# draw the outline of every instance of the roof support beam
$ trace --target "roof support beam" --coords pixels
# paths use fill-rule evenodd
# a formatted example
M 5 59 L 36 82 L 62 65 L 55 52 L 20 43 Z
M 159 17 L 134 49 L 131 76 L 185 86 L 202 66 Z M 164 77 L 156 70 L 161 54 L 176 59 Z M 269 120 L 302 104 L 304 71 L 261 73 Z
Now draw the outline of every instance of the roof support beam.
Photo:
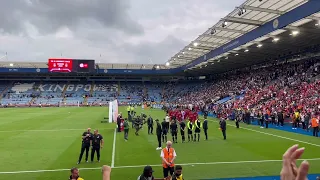
M 200 37 L 206 37 L 219 39 L 226 40 L 232 40 L 232 38 L 219 36 L 207 34 L 202 34 L 204 35 L 200 35 Z
M 195 48 L 191 51 L 194 53 L 201 54 L 202 55 L 204 53 L 206 52 L 203 52 L 207 50 L 199 48 Z
M 206 46 L 200 46 L 200 48 L 198 47 L 188 48 L 188 50 L 185 50 L 184 53 L 191 54 L 200 54 L 201 51 L 202 53 L 201 48 L 202 47 L 208 47 Z
M 222 19 L 223 21 L 236 23 L 245 24 L 256 26 L 260 26 L 264 23 L 263 22 L 255 20 L 243 19 L 244 18 L 232 17 L 227 17 Z
M 185 59 L 189 59 L 189 58 L 193 60 L 194 58 L 195 57 L 191 57 L 184 55 L 179 55 L 173 58 L 176 60 Z
M 265 12 L 274 14 L 281 15 L 285 13 L 286 12 L 275 10 L 264 8 L 254 7 L 245 5 L 237 8 L 243 8 L 247 10 L 257 11 L 261 12 Z
M 219 27 L 213 27 L 212 29 L 223 31 L 231 32 L 243 34 L 247 33 L 247 31 L 238 30 L 225 28 Z
M 213 49 L 219 46 L 215 45 L 213 47 L 211 43 L 205 43 L 208 45 L 201 44 L 201 46 L 197 46 L 200 48 L 198 49 L 205 48 L 209 48 Z
M 196 51 L 188 51 L 186 52 L 185 53 L 185 54 L 189 54 L 197 56 L 198 55 L 200 55 L 200 53 Z
M 215 42 L 211 42 L 200 40 L 197 42 L 202 43 L 209 44 L 213 46 L 214 48 L 215 44 L 217 46 L 222 45 L 225 43 Z
M 194 59 L 198 57 L 199 56 L 190 55 L 186 55 L 186 54 L 182 56 L 179 57 L 182 58 L 190 58 Z
M 194 47 L 194 49 L 203 50 L 210 50 L 214 49 L 214 47 L 202 46 L 196 46 L 198 47 Z

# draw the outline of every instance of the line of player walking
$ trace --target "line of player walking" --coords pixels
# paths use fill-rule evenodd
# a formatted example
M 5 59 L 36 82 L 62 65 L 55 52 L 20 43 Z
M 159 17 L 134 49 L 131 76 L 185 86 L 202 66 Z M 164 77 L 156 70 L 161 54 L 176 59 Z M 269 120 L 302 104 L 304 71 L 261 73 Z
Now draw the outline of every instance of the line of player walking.
M 186 132 L 187 134 L 188 142 L 195 141 L 200 141 L 200 135 L 202 128 L 205 136 L 205 140 L 208 140 L 208 121 L 206 115 L 204 121 L 202 122 L 198 119 L 194 122 L 190 121 L 192 120 L 178 122 L 174 119 L 170 120 L 170 118 L 168 115 L 163 119 L 164 120 L 160 123 L 158 119 L 154 120 L 156 121 L 156 132 L 158 143 L 158 145 L 157 150 L 158 150 L 162 149 L 160 144 L 167 142 L 168 138 L 168 133 L 171 133 L 172 141 L 174 143 L 178 143 L 178 133 L 180 130 L 181 140 L 182 143 L 186 142 Z M 151 116 L 150 115 L 147 121 L 148 129 L 148 134 L 153 134 L 153 129 L 154 125 L 153 120 Z

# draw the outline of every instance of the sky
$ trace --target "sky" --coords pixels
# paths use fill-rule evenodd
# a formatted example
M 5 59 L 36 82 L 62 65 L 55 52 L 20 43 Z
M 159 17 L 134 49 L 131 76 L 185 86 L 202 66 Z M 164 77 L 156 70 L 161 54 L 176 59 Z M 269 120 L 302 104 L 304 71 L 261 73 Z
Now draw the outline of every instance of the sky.
M 128 0 L 0 0 L 0 61 L 25 62 L 47 62 L 48 58 L 59 57 L 85 59 L 94 59 L 99 63 L 159 64 L 167 62 L 170 58 L 229 13 L 237 6 L 241 5 L 245 0 Z

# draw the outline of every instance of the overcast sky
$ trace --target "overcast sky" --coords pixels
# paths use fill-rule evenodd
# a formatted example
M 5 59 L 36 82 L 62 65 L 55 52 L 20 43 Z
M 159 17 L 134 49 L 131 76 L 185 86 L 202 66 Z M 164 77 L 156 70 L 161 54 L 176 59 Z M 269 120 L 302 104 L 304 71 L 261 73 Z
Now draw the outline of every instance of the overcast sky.
M 8 61 L 46 62 L 49 57 L 64 57 L 71 58 L 94 59 L 98 62 L 105 63 L 164 63 L 191 41 L 233 10 L 237 6 L 244 2 L 244 0 L 0 0 L 0 58 L 7 53 Z M 7 60 L 3 57 L 0 61 Z

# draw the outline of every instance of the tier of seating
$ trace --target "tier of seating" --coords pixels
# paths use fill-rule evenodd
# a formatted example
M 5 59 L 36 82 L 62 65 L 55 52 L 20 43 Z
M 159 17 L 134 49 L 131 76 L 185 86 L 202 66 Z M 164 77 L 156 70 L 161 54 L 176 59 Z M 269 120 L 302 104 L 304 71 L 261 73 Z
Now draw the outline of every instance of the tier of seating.
M 53 105 L 57 105 L 63 100 L 62 93 L 64 89 L 65 85 L 65 83 L 53 82 L 49 82 L 47 83 L 41 83 L 37 88 L 38 93 L 39 91 L 39 95 L 33 103 L 36 104 L 44 104 L 42 105 L 48 104 Z
M 44 104 L 57 105 L 62 102 L 65 105 L 72 105 L 85 104 L 94 105 L 105 104 L 117 98 L 120 104 L 148 102 L 170 102 L 176 104 L 191 104 L 204 107 L 210 110 L 222 112 L 222 114 L 228 114 L 231 110 L 236 108 L 249 109 L 255 109 L 259 111 L 265 111 L 266 109 L 274 111 L 292 111 L 299 106 L 308 111 L 320 111 L 320 87 L 319 72 L 320 58 L 315 58 L 293 60 L 289 62 L 279 62 L 267 65 L 239 70 L 218 75 L 211 81 L 195 81 L 163 83 L 129 82 L 80 82 L 75 83 L 71 82 L 20 82 L 0 83 L 1 104 L 13 104 L 18 105 L 37 104 Z
M 99 82 L 95 83 L 87 82 L 82 83 L 50 82 L 36 82 L 26 83 L 14 82 L 12 86 L 10 86 L 10 83 L 4 83 L 0 84 L 0 91 L 3 95 L 0 103 L 4 105 L 41 105 L 80 105 L 84 104 L 93 105 L 104 105 L 111 101 L 118 98 L 120 103 L 141 103 L 143 93 L 142 92 L 142 83 L 127 84 L 123 84 L 123 88 L 119 88 L 119 84 L 114 82 L 110 83 Z M 162 99 L 156 98 L 160 101 Z
M 17 82 L 10 86 L 10 84 L 4 85 L 5 87 L 3 94 L 4 94 L 2 100 L 1 98 L 1 103 L 4 104 L 15 104 L 20 105 L 25 104 L 29 104 L 29 103 L 35 95 L 34 90 L 35 92 L 34 88 L 36 84 L 35 82 L 28 83 L 26 82 Z
M 128 83 L 121 83 L 120 88 L 120 92 L 118 97 L 117 97 L 120 104 L 125 103 L 141 103 L 145 94 L 145 88 L 144 88 L 142 83 L 130 82 L 126 82 Z
M 118 94 L 118 84 L 116 83 L 109 83 L 97 82 L 96 84 L 95 82 L 92 90 L 92 94 L 89 95 L 87 99 L 87 103 L 90 104 L 96 105 L 101 104 L 107 104 L 108 102 L 113 100 L 116 99 L 116 98 Z

